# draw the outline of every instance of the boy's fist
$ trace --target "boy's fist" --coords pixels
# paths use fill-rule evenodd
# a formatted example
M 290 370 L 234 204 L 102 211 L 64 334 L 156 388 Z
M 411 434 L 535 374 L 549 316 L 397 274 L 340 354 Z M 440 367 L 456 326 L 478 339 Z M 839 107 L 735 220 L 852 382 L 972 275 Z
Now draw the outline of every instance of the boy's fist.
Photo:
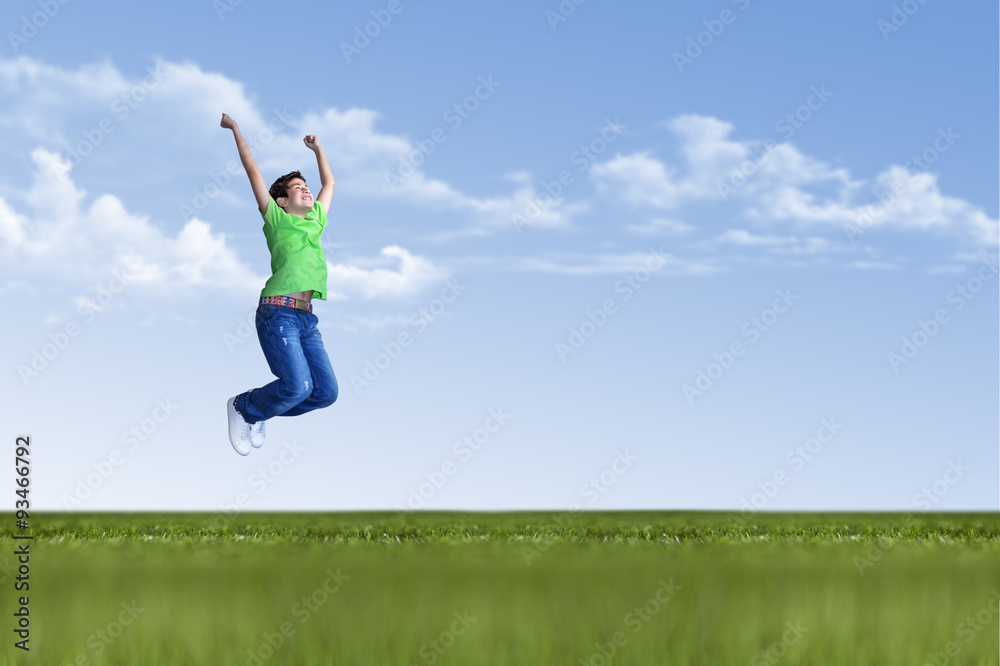
M 315 152 L 320 145 L 318 139 L 317 135 L 306 135 L 303 140 L 306 147 Z
M 223 113 L 221 123 L 220 121 L 220 126 L 227 129 L 233 129 L 237 125 L 235 121 L 227 114 Z

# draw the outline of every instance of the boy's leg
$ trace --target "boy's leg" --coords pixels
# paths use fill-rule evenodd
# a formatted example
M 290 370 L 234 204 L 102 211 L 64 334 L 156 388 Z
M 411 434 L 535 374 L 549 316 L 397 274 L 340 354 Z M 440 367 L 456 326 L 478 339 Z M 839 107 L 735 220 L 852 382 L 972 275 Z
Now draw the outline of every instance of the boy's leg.
M 312 379 L 309 364 L 300 342 L 306 324 L 298 315 L 307 313 L 282 306 L 266 304 L 258 306 L 256 317 L 256 327 L 261 347 L 270 369 L 278 379 L 264 386 L 241 394 L 236 397 L 235 406 L 246 421 L 251 424 L 268 419 L 283 413 L 303 401 L 312 391 Z
M 302 401 L 285 412 L 280 416 L 295 416 L 332 405 L 338 397 L 339 387 L 321 336 L 318 326 L 318 318 L 312 313 L 300 312 L 302 319 L 306 320 L 306 327 L 300 336 L 300 342 L 303 353 L 308 364 L 312 380 L 312 389 L 310 394 Z

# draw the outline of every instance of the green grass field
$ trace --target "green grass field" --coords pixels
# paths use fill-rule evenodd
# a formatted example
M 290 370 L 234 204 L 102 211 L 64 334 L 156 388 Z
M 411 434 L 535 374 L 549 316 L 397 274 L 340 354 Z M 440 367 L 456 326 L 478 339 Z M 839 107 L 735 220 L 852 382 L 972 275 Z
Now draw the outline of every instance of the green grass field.
M 732 514 L 689 512 L 630 512 L 622 513 L 458 513 L 242 514 L 231 519 L 209 514 L 39 514 L 32 517 L 31 653 L 14 649 L 13 516 L 7 513 L 2 538 L 4 644 L 0 663 L 62 665 L 426 664 L 611 665 L 689 664 L 996 665 L 1000 659 L 997 610 L 1000 606 L 1000 515 L 989 514 L 759 514 L 744 522 Z

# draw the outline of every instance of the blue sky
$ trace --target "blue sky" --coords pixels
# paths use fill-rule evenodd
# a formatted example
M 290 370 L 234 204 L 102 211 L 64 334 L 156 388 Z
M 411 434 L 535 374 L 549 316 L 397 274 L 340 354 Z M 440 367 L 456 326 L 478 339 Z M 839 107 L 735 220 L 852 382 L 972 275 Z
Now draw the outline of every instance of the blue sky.
M 5 3 L 0 68 L 0 290 L 17 309 L 4 328 L 7 436 L 32 435 L 35 508 L 84 510 L 621 509 L 820 510 L 996 510 L 998 499 L 998 128 L 997 7 L 979 3 L 661 3 L 531 2 L 490 6 L 453 2 L 278 3 L 209 1 L 147 6 L 50 1 Z M 240 122 L 268 182 L 294 168 L 318 183 L 318 170 L 301 136 L 318 134 L 337 182 L 325 237 L 330 297 L 315 309 L 342 393 L 330 409 L 268 423 L 268 444 L 242 459 L 229 446 L 223 407 L 230 396 L 272 381 L 250 322 L 270 265 L 259 216 L 230 134 L 217 126 L 224 111 Z

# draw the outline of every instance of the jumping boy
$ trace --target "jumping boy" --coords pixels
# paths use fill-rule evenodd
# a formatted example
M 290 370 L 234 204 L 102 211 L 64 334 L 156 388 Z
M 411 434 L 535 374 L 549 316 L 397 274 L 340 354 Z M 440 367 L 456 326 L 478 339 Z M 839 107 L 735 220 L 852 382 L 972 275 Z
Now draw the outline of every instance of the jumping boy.
M 248 176 L 264 223 L 263 230 L 271 258 L 272 275 L 264 284 L 255 317 L 256 330 L 266 360 L 276 380 L 262 387 L 242 393 L 228 400 L 227 407 L 230 441 L 237 453 L 244 456 L 264 444 L 264 421 L 275 416 L 295 416 L 333 404 L 338 397 L 338 384 L 317 326 L 318 318 L 312 313 L 312 299 L 326 300 L 327 271 L 325 254 L 320 243 L 334 187 L 334 179 L 322 148 L 315 134 L 304 136 L 304 145 L 315 153 L 322 187 L 315 200 L 300 172 L 294 171 L 279 178 L 268 188 L 236 122 L 224 113 L 220 126 L 232 130 L 243 166 Z

